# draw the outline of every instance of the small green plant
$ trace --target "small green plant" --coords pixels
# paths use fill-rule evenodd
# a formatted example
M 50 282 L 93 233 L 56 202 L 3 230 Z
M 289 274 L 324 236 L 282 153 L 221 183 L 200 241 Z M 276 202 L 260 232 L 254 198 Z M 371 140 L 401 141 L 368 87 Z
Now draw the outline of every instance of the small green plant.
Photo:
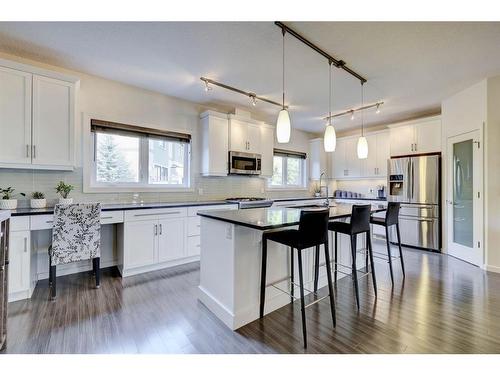
M 74 190 L 74 186 L 72 185 L 67 184 L 62 181 L 60 181 L 58 185 L 56 187 L 56 192 L 60 194 L 62 198 L 66 199 L 71 191 Z
M 0 191 L 1 196 L 2 194 L 2 199 L 9 200 L 7 199 L 12 199 L 13 195 L 14 197 L 14 191 L 16 190 L 11 187 L 7 187 L 9 188 L 1 188 Z M 19 193 L 19 195 L 24 196 L 26 195 L 23 193 Z
M 315 183 L 313 187 L 313 193 L 318 194 L 322 193 L 321 192 L 321 185 L 320 187 L 319 183 Z
M 45 194 L 41 192 L 33 192 L 32 195 L 32 199 L 45 199 Z

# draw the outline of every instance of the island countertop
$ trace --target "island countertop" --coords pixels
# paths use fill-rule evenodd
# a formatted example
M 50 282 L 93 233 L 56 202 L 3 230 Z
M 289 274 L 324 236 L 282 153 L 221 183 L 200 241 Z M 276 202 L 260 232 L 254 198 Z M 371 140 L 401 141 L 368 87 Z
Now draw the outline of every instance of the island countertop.
M 299 224 L 301 208 L 270 207 L 272 208 L 258 208 L 238 210 L 204 211 L 197 212 L 199 216 L 210 218 L 263 231 L 268 230 L 281 228 L 289 226 L 294 226 Z M 330 219 L 346 218 L 350 216 L 352 211 L 352 204 L 337 204 L 330 207 Z M 387 207 L 374 203 L 371 206 L 371 213 L 385 211 Z

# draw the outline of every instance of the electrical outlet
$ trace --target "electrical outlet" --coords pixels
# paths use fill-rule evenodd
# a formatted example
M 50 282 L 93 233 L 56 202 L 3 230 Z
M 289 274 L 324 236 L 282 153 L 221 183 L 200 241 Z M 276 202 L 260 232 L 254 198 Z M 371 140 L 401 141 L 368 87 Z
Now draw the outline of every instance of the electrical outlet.
M 198 188 L 198 195 L 203 195 L 204 192 L 202 188 Z

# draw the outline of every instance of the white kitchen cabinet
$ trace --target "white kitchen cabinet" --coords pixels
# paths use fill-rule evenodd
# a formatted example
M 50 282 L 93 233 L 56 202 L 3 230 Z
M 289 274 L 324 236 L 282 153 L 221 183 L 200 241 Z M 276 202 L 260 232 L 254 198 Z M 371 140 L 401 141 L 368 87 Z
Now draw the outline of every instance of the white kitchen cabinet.
M 185 233 L 186 219 L 182 218 L 174 218 L 172 219 L 161 219 L 158 223 L 158 261 L 163 262 L 183 258 L 185 255 L 185 246 L 184 242 L 186 237 Z
M 0 163 L 4 166 L 19 164 L 30 165 L 31 161 L 30 151 L 31 145 L 31 104 L 32 74 L 8 68 L 0 67 L 0 135 Z
M 389 157 L 389 132 L 383 132 L 366 135 L 368 146 L 368 158 L 361 161 L 362 169 L 361 177 L 368 178 L 385 178 L 387 174 L 387 160 Z
M 10 231 L 9 259 L 8 287 L 9 297 L 9 301 L 13 301 L 21 298 L 26 298 L 29 296 L 30 284 L 30 251 L 31 243 L 30 230 L 25 231 Z
M 77 78 L 18 63 L 0 59 L 0 133 L 9 135 L 0 139 L 0 168 L 20 168 L 62 170 L 72 170 L 74 165 L 74 126 L 75 90 L 78 80 Z
M 232 151 L 261 154 L 261 137 L 260 128 L 261 124 L 249 119 L 244 119 L 236 118 L 232 115 L 229 115 L 229 150 Z
M 74 164 L 74 84 L 70 82 L 63 81 L 41 76 L 33 75 L 33 82 L 32 135 L 32 151 L 31 155 L 33 164 L 55 168 L 71 168 Z
M 259 154 L 261 154 L 261 127 L 260 125 L 252 124 L 248 124 L 247 129 L 247 135 L 248 147 L 247 152 Z
M 156 262 L 157 256 L 157 234 L 158 220 L 144 220 L 142 221 L 136 221 L 126 222 L 124 225 L 124 237 L 123 244 L 124 248 L 123 261 L 123 267 L 127 269 L 152 265 Z
M 207 111 L 200 116 L 201 120 L 201 148 L 200 152 L 201 156 L 201 174 L 204 176 L 227 176 L 228 172 L 228 157 L 229 145 L 228 134 L 229 132 L 227 115 L 211 111 Z
M 346 156 L 346 143 L 343 139 L 339 138 L 337 139 L 336 150 L 332 154 L 333 161 L 331 164 L 333 167 L 333 175 L 336 179 L 340 179 L 345 178 L 347 173 L 346 170 L 346 164 L 345 160 Z
M 261 177 L 272 177 L 273 171 L 274 144 L 274 127 L 266 125 L 262 125 L 260 128 L 260 134 L 261 172 Z
M 357 156 L 357 138 L 353 137 L 349 137 L 347 138 L 338 138 L 335 152 L 333 153 L 334 175 L 336 179 L 351 179 L 360 177 L 362 173 L 362 165 Z
M 323 138 L 317 138 L 309 141 L 309 168 L 310 174 L 309 178 L 312 180 L 319 180 L 322 173 L 325 172 L 325 178 L 330 178 L 331 174 L 328 169 L 327 162 L 328 154 L 324 150 Z
M 395 125 L 390 127 L 390 156 L 398 156 L 437 152 L 441 152 L 441 124 L 440 115 L 428 118 L 415 120 L 410 122 Z

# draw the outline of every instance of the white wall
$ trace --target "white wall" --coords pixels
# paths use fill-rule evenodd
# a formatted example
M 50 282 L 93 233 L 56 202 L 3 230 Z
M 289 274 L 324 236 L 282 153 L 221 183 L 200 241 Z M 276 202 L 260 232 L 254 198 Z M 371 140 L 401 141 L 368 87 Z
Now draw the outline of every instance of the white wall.
M 0 186 L 6 185 L 15 187 L 17 191 L 30 192 L 36 190 L 44 191 L 49 199 L 57 198 L 53 189 L 58 180 L 64 180 L 77 186 L 73 196 L 78 200 L 129 201 L 133 198 L 131 193 L 114 193 L 84 194 L 82 188 L 83 183 L 82 172 L 82 114 L 88 114 L 104 120 L 117 121 L 161 129 L 186 131 L 192 133 L 193 145 L 192 169 L 194 178 L 192 182 L 194 192 L 174 193 L 140 193 L 140 199 L 144 201 L 203 200 L 224 198 L 228 196 L 261 196 L 274 194 L 265 191 L 265 179 L 240 177 L 207 178 L 199 176 L 199 165 L 200 159 L 198 150 L 199 138 L 198 133 L 200 113 L 207 109 L 219 110 L 223 108 L 201 106 L 195 103 L 94 76 L 61 68 L 14 56 L 0 53 L 0 57 L 80 77 L 80 88 L 77 93 L 76 124 L 76 167 L 74 172 L 58 172 L 5 169 L 0 169 Z M 280 148 L 307 152 L 310 134 L 293 129 L 290 144 L 276 146 Z M 307 191 L 303 193 L 293 192 L 293 196 L 307 194 Z M 198 194 L 198 188 L 203 189 L 203 195 Z M 287 195 L 287 192 L 278 194 Z

